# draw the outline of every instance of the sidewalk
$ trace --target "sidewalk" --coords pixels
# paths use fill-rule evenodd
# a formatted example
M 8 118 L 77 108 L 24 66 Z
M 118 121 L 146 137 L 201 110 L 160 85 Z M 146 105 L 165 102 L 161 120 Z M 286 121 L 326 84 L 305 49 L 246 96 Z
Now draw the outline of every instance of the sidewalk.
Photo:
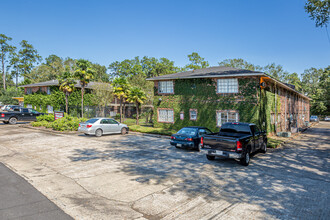
M 73 219 L 65 213 L 38 191 L 34 187 L 21 177 L 9 169 L 0 162 L 0 219 L 4 220 L 9 219 L 29 219 L 33 220 L 42 219 L 53 220 L 62 219 L 60 220 Z

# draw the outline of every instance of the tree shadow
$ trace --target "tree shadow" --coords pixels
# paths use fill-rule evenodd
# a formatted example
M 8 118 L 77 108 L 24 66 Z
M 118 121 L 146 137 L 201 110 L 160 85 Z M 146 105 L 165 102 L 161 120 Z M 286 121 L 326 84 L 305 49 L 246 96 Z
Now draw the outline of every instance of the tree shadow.
M 315 137 L 302 139 L 300 146 L 288 145 L 282 149 L 273 150 L 267 154 L 255 154 L 248 167 L 241 166 L 235 160 L 225 159 L 217 159 L 213 161 L 208 161 L 203 153 L 189 150 L 177 149 L 169 144 L 169 140 L 161 140 L 150 137 L 146 137 L 136 141 L 132 141 L 126 136 L 116 143 L 109 143 L 106 149 L 99 150 L 98 148 L 76 149 L 70 159 L 74 162 L 80 161 L 107 160 L 122 161 L 120 171 L 135 177 L 140 176 L 135 180 L 143 184 L 165 184 L 170 180 L 176 183 L 167 189 L 167 193 L 173 197 L 182 192 L 190 198 L 200 197 L 211 204 L 223 200 L 232 203 L 245 203 L 259 206 L 269 215 L 275 218 L 299 218 L 303 217 L 309 219 L 318 218 L 325 219 L 330 213 L 328 205 L 330 184 L 329 177 L 329 159 L 330 148 L 320 148 L 319 145 L 329 145 L 329 129 L 314 129 L 310 135 Z M 316 134 L 324 133 L 325 137 Z

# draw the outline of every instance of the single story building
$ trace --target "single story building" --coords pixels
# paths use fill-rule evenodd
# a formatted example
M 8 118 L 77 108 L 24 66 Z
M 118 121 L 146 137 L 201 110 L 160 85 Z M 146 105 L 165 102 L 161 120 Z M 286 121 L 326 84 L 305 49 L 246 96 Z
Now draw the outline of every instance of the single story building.
M 272 133 L 283 131 L 289 131 L 294 132 L 305 125 L 305 121 L 309 121 L 310 110 L 310 98 L 302 94 L 295 90 L 294 86 L 279 81 L 263 72 L 238 69 L 230 67 L 219 66 L 159 76 L 147 79 L 154 82 L 154 125 L 157 127 L 163 127 L 179 129 L 185 126 L 206 126 L 215 132 L 225 122 L 238 122 L 236 121 L 255 123 L 263 130 Z

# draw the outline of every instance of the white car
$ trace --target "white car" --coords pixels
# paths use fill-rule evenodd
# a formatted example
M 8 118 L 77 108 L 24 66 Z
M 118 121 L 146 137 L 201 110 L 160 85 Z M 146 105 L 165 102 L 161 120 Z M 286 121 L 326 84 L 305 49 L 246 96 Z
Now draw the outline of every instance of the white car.
M 80 123 L 78 129 L 78 131 L 83 133 L 86 135 L 94 135 L 98 137 L 102 136 L 104 134 L 113 134 L 117 133 L 122 134 L 124 135 L 128 133 L 129 129 L 127 125 L 125 124 L 120 123 L 113 119 L 109 118 L 92 118 L 85 122 Z
M 330 116 L 326 116 L 325 119 L 325 121 L 330 121 Z

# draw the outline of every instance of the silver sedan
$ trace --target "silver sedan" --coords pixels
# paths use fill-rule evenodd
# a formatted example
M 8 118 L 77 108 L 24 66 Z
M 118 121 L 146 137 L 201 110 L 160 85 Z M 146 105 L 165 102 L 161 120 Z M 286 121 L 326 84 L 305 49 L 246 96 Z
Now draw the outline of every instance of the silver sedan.
M 92 118 L 85 122 L 80 123 L 78 129 L 78 131 L 83 133 L 86 135 L 94 135 L 98 137 L 102 136 L 104 134 L 112 134 L 116 133 L 127 134 L 129 130 L 128 126 L 125 124 L 120 123 L 113 119 L 109 118 Z

